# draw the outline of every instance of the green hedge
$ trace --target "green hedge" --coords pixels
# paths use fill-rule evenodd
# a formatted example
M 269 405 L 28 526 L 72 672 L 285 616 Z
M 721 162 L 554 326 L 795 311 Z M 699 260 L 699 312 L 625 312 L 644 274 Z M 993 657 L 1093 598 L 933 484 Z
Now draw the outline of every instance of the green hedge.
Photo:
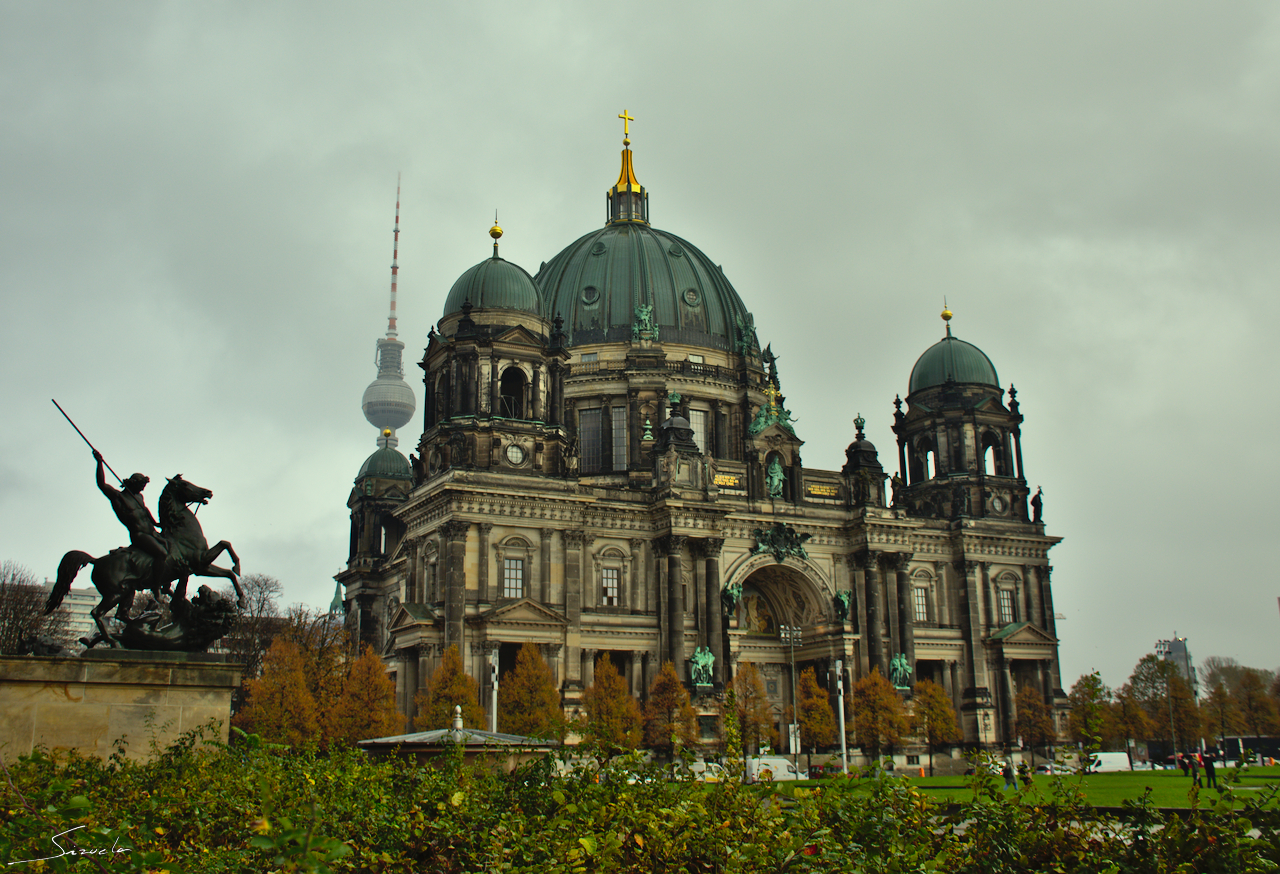
M 1184 817 L 1165 817 L 1145 798 L 1129 803 L 1125 822 L 1095 815 L 1074 778 L 1057 779 L 1042 797 L 1003 792 L 996 778 L 975 777 L 968 798 L 949 814 L 903 779 L 836 780 L 814 787 L 669 782 L 658 776 L 628 784 L 625 769 L 604 769 L 599 776 L 556 777 L 549 762 L 538 762 L 510 776 L 447 757 L 434 769 L 372 760 L 354 750 L 327 753 L 270 748 L 250 738 L 231 747 L 205 742 L 197 731 L 143 765 L 118 755 L 108 762 L 39 754 L 7 762 L 0 815 L 0 861 L 15 871 L 109 871 L 264 872 L 271 871 L 450 872 L 889 872 L 1251 872 L 1275 870 L 1280 859 L 1280 821 L 1273 807 L 1275 791 L 1239 793 L 1231 785 L 1208 806 L 1194 807 Z M 62 832 L 60 846 L 98 853 L 14 864 L 59 853 L 51 839 Z

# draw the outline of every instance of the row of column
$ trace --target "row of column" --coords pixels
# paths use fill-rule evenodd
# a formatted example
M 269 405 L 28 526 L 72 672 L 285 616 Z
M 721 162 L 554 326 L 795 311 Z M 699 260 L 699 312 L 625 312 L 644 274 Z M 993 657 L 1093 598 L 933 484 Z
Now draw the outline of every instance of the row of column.
M 451 416 L 473 414 L 482 416 L 495 415 L 499 412 L 502 362 L 518 367 L 516 360 L 493 357 L 481 358 L 480 354 L 464 352 L 449 357 L 440 369 L 424 377 L 424 430 Z M 558 359 L 547 363 L 540 361 L 524 361 L 531 366 L 532 378 L 525 381 L 522 407 L 527 418 L 544 421 L 552 425 L 562 424 L 563 415 L 565 368 Z M 488 380 L 482 378 L 482 361 L 488 364 Z M 445 378 L 440 381 L 440 370 L 444 371 Z

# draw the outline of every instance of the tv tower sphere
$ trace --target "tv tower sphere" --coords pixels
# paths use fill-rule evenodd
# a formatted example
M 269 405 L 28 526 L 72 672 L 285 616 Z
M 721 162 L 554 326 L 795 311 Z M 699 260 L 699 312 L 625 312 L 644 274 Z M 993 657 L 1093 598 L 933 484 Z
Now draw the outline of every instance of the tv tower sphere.
M 385 338 L 378 340 L 378 376 L 365 390 L 362 401 L 362 408 L 367 421 L 381 431 L 389 428 L 393 430 L 403 427 L 411 421 L 416 407 L 413 391 L 403 378 L 402 356 L 404 344 L 397 339 Z

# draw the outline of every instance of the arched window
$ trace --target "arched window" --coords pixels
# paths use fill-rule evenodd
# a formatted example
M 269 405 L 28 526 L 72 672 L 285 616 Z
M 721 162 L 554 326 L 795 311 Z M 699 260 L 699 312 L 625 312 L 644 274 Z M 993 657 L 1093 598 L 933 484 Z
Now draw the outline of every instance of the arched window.
M 1004 447 L 1004 442 L 999 432 L 993 429 L 987 429 L 982 434 L 982 473 L 998 476 L 1008 476 L 1007 459 Z
M 499 386 L 500 400 L 499 416 L 512 419 L 525 419 L 525 391 L 527 384 L 527 380 L 522 369 L 516 366 L 510 366 L 502 373 Z

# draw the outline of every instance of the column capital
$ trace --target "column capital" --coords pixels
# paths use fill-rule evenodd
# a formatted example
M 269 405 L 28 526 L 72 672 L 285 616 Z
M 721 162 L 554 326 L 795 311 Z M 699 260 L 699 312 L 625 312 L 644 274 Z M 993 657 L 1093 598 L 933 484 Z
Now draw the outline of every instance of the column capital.
M 689 539 L 686 535 L 669 534 L 664 538 L 665 544 L 665 550 L 669 556 L 673 554 L 677 554 L 681 552 Z
M 452 520 L 442 524 L 438 529 L 449 539 L 455 539 L 459 537 L 465 537 L 470 527 L 470 523 L 459 520 Z
M 725 542 L 724 538 L 704 538 L 699 541 L 699 549 L 703 557 L 708 558 L 715 558 L 719 557 Z
M 849 559 L 855 568 L 859 570 L 868 571 L 877 570 L 880 559 L 883 554 L 882 552 L 870 550 L 863 550 L 861 551 L 849 554 Z
M 896 553 L 888 553 L 884 554 L 882 560 L 887 570 L 902 572 L 907 570 L 913 558 L 913 553 L 901 552 Z
M 495 526 L 492 523 L 484 522 L 478 524 L 479 531 L 482 536 L 487 537 L 491 532 Z
M 539 528 L 541 539 L 544 542 L 549 542 L 556 530 L 552 528 Z

